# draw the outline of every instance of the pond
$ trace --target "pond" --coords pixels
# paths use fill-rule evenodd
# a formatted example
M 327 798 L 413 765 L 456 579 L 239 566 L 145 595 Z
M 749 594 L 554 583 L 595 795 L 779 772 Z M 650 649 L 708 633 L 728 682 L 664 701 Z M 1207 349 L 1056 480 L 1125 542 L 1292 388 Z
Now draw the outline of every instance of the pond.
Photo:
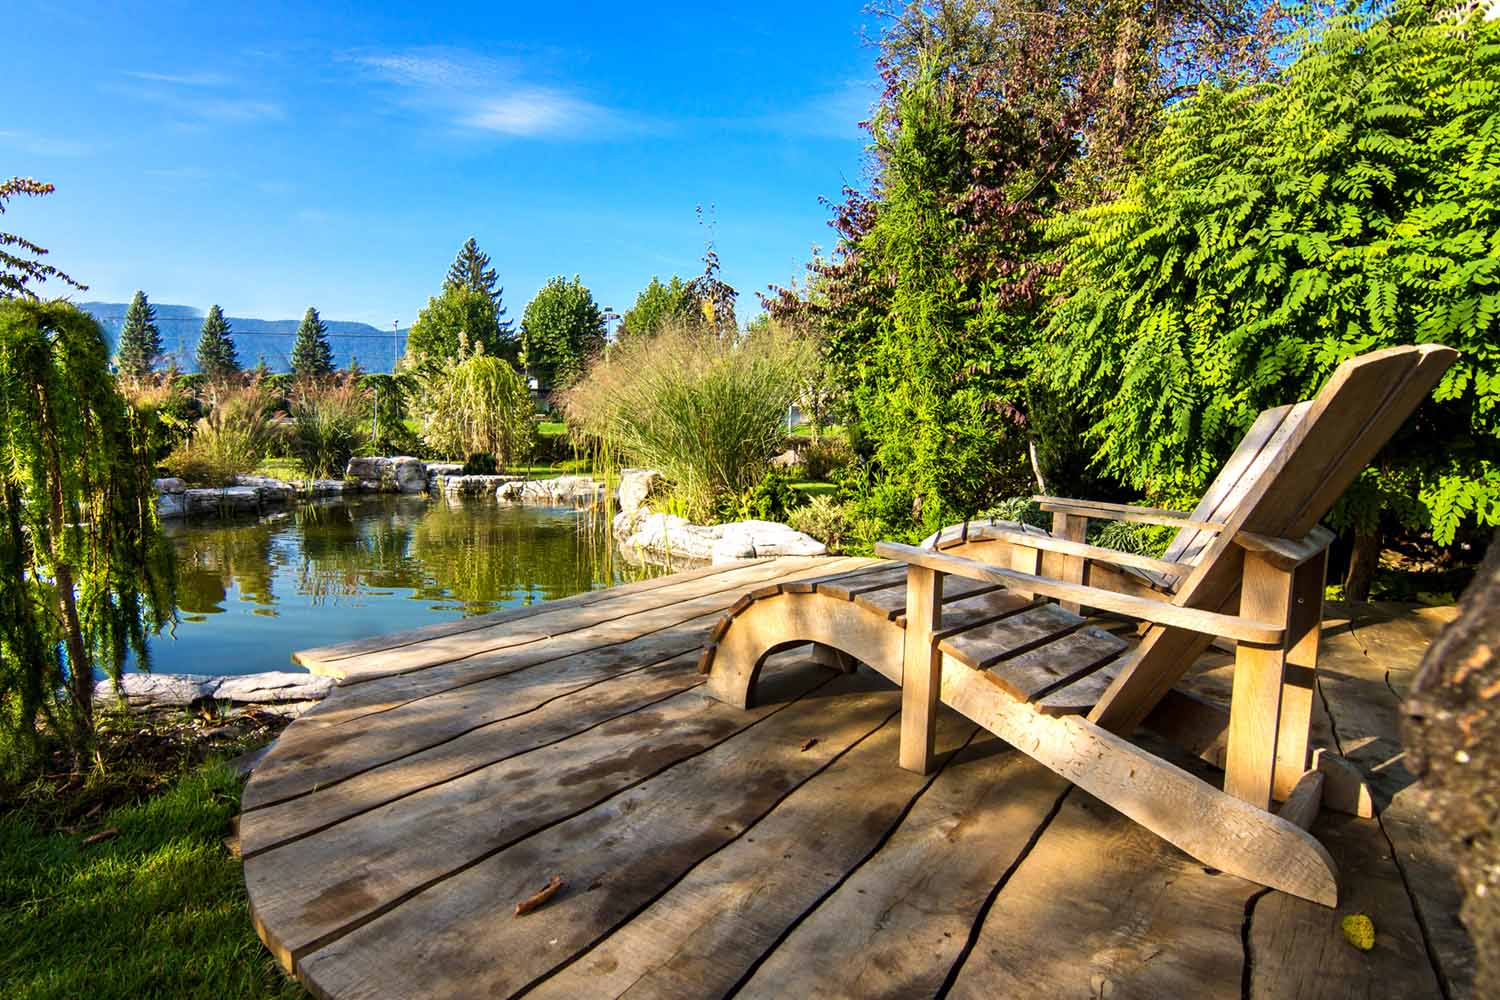
M 301 670 L 289 661 L 293 651 L 544 601 L 666 572 L 662 567 L 630 566 L 612 550 L 604 523 L 571 510 L 499 504 L 491 500 L 374 496 L 325 505 L 305 505 L 251 522 L 212 521 L 170 525 L 165 529 L 177 553 L 179 624 L 151 641 L 152 671 L 160 673 L 238 674 L 272 670 Z

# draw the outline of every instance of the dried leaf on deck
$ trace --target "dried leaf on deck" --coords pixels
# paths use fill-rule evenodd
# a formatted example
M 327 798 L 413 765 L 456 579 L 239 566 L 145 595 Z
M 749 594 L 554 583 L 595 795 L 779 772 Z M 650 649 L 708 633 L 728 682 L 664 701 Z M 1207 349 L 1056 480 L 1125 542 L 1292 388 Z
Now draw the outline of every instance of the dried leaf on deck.
M 515 916 L 519 917 L 538 909 L 552 899 L 565 884 L 564 879 L 559 875 L 554 875 L 547 885 L 531 896 L 517 903 L 515 907 Z
M 816 746 L 819 741 L 817 737 L 813 737 L 808 739 L 802 744 L 800 748 L 802 752 L 805 752 Z

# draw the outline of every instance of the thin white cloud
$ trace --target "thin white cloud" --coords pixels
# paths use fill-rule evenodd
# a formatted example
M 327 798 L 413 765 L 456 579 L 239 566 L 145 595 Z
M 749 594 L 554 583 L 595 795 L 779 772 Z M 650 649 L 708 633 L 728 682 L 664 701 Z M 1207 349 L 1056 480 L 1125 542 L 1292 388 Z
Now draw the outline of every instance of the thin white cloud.
M 838 88 L 813 95 L 798 105 L 762 116 L 756 121 L 760 126 L 791 135 L 814 138 L 849 139 L 860 136 L 859 123 L 868 119 L 879 94 L 879 85 L 871 81 L 846 81 Z
M 151 82 L 193 87 L 222 87 L 230 82 L 229 78 L 220 73 L 197 73 L 175 74 L 140 71 L 126 71 L 124 75 L 137 79 Z
M 54 158 L 74 158 L 90 155 L 94 150 L 92 146 L 80 141 L 39 136 L 31 133 L 11 130 L 0 130 L 0 147 L 12 149 L 27 155 Z
M 398 90 L 400 106 L 434 116 L 459 129 L 522 138 L 602 138 L 644 129 L 645 123 L 622 112 L 587 99 L 566 89 L 529 82 L 519 65 L 454 49 L 425 48 L 394 52 L 353 54 L 343 57 Z

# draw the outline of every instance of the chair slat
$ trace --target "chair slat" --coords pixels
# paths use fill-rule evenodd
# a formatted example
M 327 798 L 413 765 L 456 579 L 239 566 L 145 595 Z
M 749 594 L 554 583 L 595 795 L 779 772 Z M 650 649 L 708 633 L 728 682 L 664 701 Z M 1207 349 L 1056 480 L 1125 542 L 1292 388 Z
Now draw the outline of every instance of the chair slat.
M 1000 686 L 1020 700 L 1033 701 L 1043 694 L 1071 683 L 1092 672 L 1129 648 L 1129 642 L 1100 628 L 1085 627 L 1032 650 L 1002 661 L 989 668 L 988 673 Z

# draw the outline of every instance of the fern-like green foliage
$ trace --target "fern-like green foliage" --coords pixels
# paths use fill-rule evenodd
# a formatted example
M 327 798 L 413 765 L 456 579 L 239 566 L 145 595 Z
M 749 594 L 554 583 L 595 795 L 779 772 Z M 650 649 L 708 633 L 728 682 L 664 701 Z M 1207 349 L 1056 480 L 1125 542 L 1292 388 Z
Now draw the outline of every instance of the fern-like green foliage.
M 1207 88 L 1168 112 L 1164 129 L 1119 199 L 1059 218 L 1050 232 L 1063 246 L 1062 301 L 1050 318 L 1048 356 L 1053 388 L 1088 411 L 1097 467 L 1153 494 L 1193 493 L 1207 482 L 1262 408 L 1312 395 L 1338 363 L 1357 353 L 1395 344 L 1443 342 L 1464 352 L 1434 394 L 1335 510 L 1341 520 L 1371 524 L 1383 508 L 1446 544 L 1465 523 L 1500 524 L 1500 76 L 1500 25 L 1476 17 L 1436 19 L 1425 6 L 1403 3 L 1374 23 L 1337 19 L 1272 82 L 1240 88 Z

